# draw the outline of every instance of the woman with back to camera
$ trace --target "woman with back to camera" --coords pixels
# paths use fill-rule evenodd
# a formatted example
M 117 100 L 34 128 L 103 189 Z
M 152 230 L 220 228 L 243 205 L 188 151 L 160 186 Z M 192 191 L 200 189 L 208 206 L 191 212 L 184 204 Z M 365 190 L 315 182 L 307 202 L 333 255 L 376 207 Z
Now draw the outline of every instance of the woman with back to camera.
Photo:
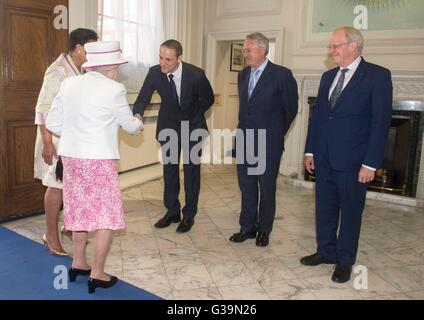
M 46 130 L 45 125 L 47 116 L 54 98 L 58 92 L 61 84 L 64 79 L 81 74 L 80 70 L 81 66 L 86 60 L 86 54 L 84 49 L 84 45 L 89 42 L 97 41 L 98 35 L 94 30 L 80 28 L 70 32 L 68 43 L 68 53 L 62 53 L 48 68 L 45 73 L 43 83 L 39 95 L 36 107 L 35 124 L 38 126 L 34 157 L 34 177 L 42 181 L 42 184 L 47 187 L 44 198 L 44 205 L 47 229 L 42 238 L 44 244 L 51 253 L 55 255 L 63 256 L 67 255 L 59 241 L 58 224 L 59 213 L 62 206 L 62 190 L 63 184 L 56 179 L 55 171 L 58 159 L 57 156 L 57 148 L 59 139 Z M 66 230 L 62 229 L 62 235 Z
M 118 129 L 120 125 L 128 133 L 137 134 L 143 129 L 142 121 L 133 116 L 127 101 L 125 87 L 116 81 L 119 71 L 119 65 L 127 62 L 121 58 L 119 41 L 86 43 L 87 61 L 82 67 L 88 73 L 64 81 L 53 103 L 47 121 L 47 129 L 60 137 L 58 152 L 63 161 L 63 178 L 64 220 L 66 229 L 73 231 L 73 259 L 69 274 L 71 283 L 79 275 L 90 275 L 88 282 L 89 293 L 93 293 L 97 287 L 109 288 L 117 282 L 117 277 L 109 275 L 104 271 L 106 259 L 111 245 L 113 231 L 125 229 L 124 213 L 118 177 L 116 159 L 119 159 L 118 142 Z M 88 264 L 85 253 L 87 237 L 87 232 L 95 232 L 93 259 L 92 267 Z

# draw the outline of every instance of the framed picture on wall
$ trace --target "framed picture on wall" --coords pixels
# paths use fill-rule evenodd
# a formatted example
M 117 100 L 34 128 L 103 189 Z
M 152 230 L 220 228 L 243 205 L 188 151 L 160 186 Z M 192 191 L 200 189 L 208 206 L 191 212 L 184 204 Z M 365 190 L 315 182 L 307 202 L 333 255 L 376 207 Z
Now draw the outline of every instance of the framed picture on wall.
M 243 51 L 243 44 L 241 43 L 232 43 L 231 46 L 230 68 L 230 71 L 235 71 L 237 72 L 242 70 L 245 66 L 245 61 L 244 59 L 242 49 Z

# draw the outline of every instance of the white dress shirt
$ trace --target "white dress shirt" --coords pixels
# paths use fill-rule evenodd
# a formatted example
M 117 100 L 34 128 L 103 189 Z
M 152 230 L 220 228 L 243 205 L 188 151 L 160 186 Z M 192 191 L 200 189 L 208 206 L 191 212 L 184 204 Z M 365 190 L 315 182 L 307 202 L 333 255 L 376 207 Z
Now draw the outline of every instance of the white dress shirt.
M 330 99 L 331 94 L 333 91 L 336 85 L 341 74 L 341 70 L 344 69 L 349 69 L 345 74 L 345 79 L 343 85 L 343 89 L 345 88 L 351 79 L 353 75 L 357 69 L 362 59 L 360 55 L 358 58 L 357 58 L 349 65 L 346 68 L 340 67 L 338 72 L 330 88 L 328 98 Z
M 259 73 L 257 77 L 257 80 L 256 85 L 259 80 L 262 74 L 262 73 L 266 67 L 269 61 L 267 57 L 264 62 L 256 69 L 251 68 L 250 78 L 250 82 L 252 80 L 253 74 L 256 70 L 259 70 Z
M 261 76 L 263 71 L 266 67 L 268 63 L 268 58 L 266 58 L 264 62 L 256 69 L 252 68 L 251 69 L 250 75 L 248 89 L 249 87 L 249 99 L 250 97 L 250 96 L 253 92 Z M 256 76 L 254 75 L 256 72 Z M 251 93 L 250 91 L 251 89 Z
M 362 60 L 361 56 L 357 57 L 352 63 L 345 68 L 341 67 L 340 67 L 338 72 L 330 88 L 328 95 L 328 99 L 330 99 L 331 94 L 333 91 L 336 85 L 341 74 L 341 70 L 344 69 L 349 69 L 345 74 L 345 79 L 343 85 L 343 91 L 347 85 L 356 71 L 359 65 Z M 366 168 L 371 170 L 376 171 L 376 169 L 362 164 L 362 166 Z M 305 153 L 305 156 L 313 156 L 313 154 L 311 153 Z

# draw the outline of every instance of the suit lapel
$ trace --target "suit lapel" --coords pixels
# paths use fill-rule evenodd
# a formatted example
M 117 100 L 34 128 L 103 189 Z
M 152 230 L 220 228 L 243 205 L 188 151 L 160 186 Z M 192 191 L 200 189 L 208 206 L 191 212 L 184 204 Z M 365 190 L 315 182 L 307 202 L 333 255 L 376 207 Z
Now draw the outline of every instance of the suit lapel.
M 325 93 L 325 99 L 322 100 L 326 101 L 326 107 L 328 110 L 329 111 L 331 110 L 331 106 L 329 100 L 329 98 L 331 87 L 338 72 L 339 68 L 335 68 L 335 69 L 330 70 L 328 76 L 327 76 L 322 80 L 323 82 L 323 87 L 322 92 Z
M 349 82 L 343 90 L 339 98 L 338 98 L 335 106 L 334 109 L 338 108 L 339 104 L 340 106 L 347 95 L 348 96 L 353 90 L 361 81 L 365 75 L 366 73 L 366 63 L 363 57 L 357 69 Z
M 166 96 L 167 97 L 166 101 L 172 101 L 173 99 L 173 95 L 171 91 L 171 88 L 167 75 L 161 72 L 160 73 L 160 80 L 162 84 L 163 92 Z
M 181 83 L 180 102 L 181 105 L 184 100 L 185 96 L 187 93 L 188 81 L 187 68 L 184 62 L 180 62 L 182 63 L 182 70 Z
M 331 93 L 330 94 L 331 87 L 336 77 L 339 70 L 339 68 L 336 68 L 332 70 L 328 78 L 328 80 L 325 85 L 326 85 L 326 87 L 324 91 L 325 93 L 326 91 L 327 95 L 328 97 Z
M 240 93 L 244 96 L 240 97 L 241 98 L 245 99 L 245 101 L 247 101 L 249 100 L 248 95 L 248 86 L 250 77 L 251 69 L 247 69 L 245 73 L 244 78 L 242 76 L 242 83 L 241 85 L 242 89 L 242 93 Z
M 265 84 L 266 83 L 266 79 L 269 75 L 270 74 L 272 69 L 272 65 L 271 61 L 268 61 L 267 65 L 263 71 L 262 72 L 258 81 L 257 82 L 255 87 L 250 98 L 251 99 L 258 93 Z M 247 83 L 247 85 L 248 85 L 250 78 L 250 72 Z

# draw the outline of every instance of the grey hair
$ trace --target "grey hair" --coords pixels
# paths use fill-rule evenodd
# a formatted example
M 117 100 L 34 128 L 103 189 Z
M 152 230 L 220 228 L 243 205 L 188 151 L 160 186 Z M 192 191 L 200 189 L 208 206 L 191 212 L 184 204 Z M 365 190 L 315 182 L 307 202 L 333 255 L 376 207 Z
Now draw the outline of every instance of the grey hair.
M 266 56 L 268 54 L 269 50 L 269 40 L 266 36 L 259 32 L 255 32 L 246 36 L 246 40 L 251 40 L 255 41 L 258 46 L 259 47 L 264 48 L 266 52 Z
M 119 65 L 115 65 L 111 66 L 103 66 L 90 68 L 88 71 L 94 71 L 102 74 L 105 75 L 110 71 L 119 68 Z
M 357 49 L 359 54 L 362 55 L 363 50 L 364 46 L 364 39 L 362 34 L 358 29 L 348 26 L 337 28 L 336 31 L 343 30 L 345 33 L 346 40 L 350 43 L 353 42 L 357 44 Z

